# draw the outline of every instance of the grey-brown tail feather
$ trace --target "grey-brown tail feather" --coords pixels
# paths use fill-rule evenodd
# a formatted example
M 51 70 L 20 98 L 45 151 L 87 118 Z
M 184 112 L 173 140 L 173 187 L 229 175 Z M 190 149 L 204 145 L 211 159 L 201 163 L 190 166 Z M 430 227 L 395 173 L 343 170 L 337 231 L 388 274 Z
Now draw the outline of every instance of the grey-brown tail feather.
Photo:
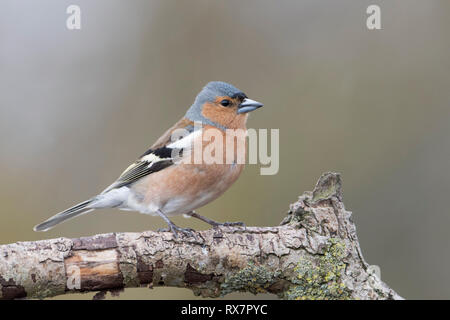
M 91 199 L 80 203 L 72 207 L 53 216 L 42 223 L 35 226 L 33 231 L 46 231 L 52 228 L 58 224 L 67 220 L 75 217 L 79 215 L 84 214 L 93 210 L 95 210 L 87 206 L 93 202 L 94 199 Z

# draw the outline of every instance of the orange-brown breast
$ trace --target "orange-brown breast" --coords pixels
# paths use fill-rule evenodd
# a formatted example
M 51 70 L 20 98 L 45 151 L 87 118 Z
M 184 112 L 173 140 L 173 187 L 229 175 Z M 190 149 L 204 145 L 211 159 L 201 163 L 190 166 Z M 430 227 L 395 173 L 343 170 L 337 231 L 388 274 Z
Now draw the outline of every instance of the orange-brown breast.
M 143 197 L 143 202 L 161 207 L 169 203 L 175 199 L 180 199 L 181 211 L 185 209 L 195 210 L 189 206 L 199 207 L 211 202 L 225 192 L 239 177 L 244 167 L 244 163 L 226 163 L 226 133 L 220 130 L 224 148 L 222 164 L 191 164 L 184 163 L 176 164 L 161 171 L 151 174 L 140 181 L 132 188 Z M 245 136 L 242 135 L 237 138 L 238 142 L 244 145 L 244 153 L 245 151 Z M 209 126 L 204 126 L 203 131 L 204 136 L 208 130 L 218 130 L 217 128 Z M 204 150 L 212 141 L 203 141 L 202 144 Z M 204 139 L 200 135 L 198 139 Z M 236 152 L 237 144 L 234 147 Z M 185 213 L 187 212 L 176 212 L 179 213 Z

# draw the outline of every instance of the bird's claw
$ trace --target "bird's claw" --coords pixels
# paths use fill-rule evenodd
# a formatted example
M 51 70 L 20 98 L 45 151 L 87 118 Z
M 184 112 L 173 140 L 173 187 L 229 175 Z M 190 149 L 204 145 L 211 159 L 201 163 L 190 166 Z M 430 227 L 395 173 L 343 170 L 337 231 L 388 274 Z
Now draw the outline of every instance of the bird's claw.
M 197 232 L 193 229 L 189 228 L 183 228 L 179 227 L 174 224 L 168 226 L 168 228 L 162 228 L 157 230 L 160 232 L 167 232 L 171 231 L 176 239 L 178 239 L 178 234 L 183 234 L 189 237 L 191 237 L 197 240 L 197 238 L 195 234 Z

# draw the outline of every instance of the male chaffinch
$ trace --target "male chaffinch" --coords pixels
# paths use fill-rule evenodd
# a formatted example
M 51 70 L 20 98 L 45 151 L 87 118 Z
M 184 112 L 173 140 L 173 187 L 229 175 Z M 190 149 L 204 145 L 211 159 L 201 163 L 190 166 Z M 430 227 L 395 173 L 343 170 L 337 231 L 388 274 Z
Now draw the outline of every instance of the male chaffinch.
M 197 143 L 205 150 L 211 141 L 204 138 L 209 130 L 216 130 L 225 141 L 231 129 L 240 129 L 246 133 L 246 123 L 249 112 L 264 106 L 259 102 L 249 99 L 242 91 L 227 83 L 221 82 L 210 82 L 203 88 L 183 118 L 169 129 L 135 162 L 126 169 L 115 182 L 98 195 L 57 214 L 40 224 L 34 227 L 34 231 L 47 231 L 59 223 L 96 209 L 117 207 L 122 210 L 138 211 L 145 214 L 158 215 L 164 219 L 175 236 L 180 233 L 192 236 L 192 229 L 179 228 L 167 216 L 182 214 L 200 219 L 213 226 L 226 225 L 244 225 L 240 222 L 228 223 L 219 223 L 197 214 L 194 210 L 214 200 L 226 191 L 237 180 L 245 165 L 236 161 L 236 154 L 231 164 L 224 161 L 217 163 L 192 162 L 182 160 L 195 158 L 193 146 Z M 174 141 L 174 135 L 179 129 L 185 129 L 186 135 Z M 237 140 L 241 139 L 246 149 L 245 135 L 236 135 Z M 177 160 L 174 155 L 179 155 Z

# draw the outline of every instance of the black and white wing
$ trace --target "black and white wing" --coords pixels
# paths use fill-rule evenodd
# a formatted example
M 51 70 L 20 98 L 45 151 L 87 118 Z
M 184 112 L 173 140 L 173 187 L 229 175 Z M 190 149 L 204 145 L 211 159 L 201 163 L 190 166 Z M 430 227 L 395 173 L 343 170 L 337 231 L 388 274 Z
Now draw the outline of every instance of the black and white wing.
M 154 150 L 150 149 L 145 153 L 135 162 L 128 167 L 119 177 L 114 183 L 101 193 L 105 193 L 111 190 L 127 186 L 152 173 L 160 171 L 164 169 L 173 165 L 174 163 L 172 156 L 174 152 L 180 153 L 182 150 L 171 148 L 165 146 Z
M 127 186 L 150 174 L 160 171 L 175 164 L 181 157 L 189 152 L 192 146 L 193 140 L 201 134 L 201 130 L 197 130 L 191 132 L 187 135 L 176 141 L 164 146 L 154 149 L 150 149 L 146 152 L 135 162 L 126 169 L 112 185 L 102 192 L 103 194 L 111 190 Z

